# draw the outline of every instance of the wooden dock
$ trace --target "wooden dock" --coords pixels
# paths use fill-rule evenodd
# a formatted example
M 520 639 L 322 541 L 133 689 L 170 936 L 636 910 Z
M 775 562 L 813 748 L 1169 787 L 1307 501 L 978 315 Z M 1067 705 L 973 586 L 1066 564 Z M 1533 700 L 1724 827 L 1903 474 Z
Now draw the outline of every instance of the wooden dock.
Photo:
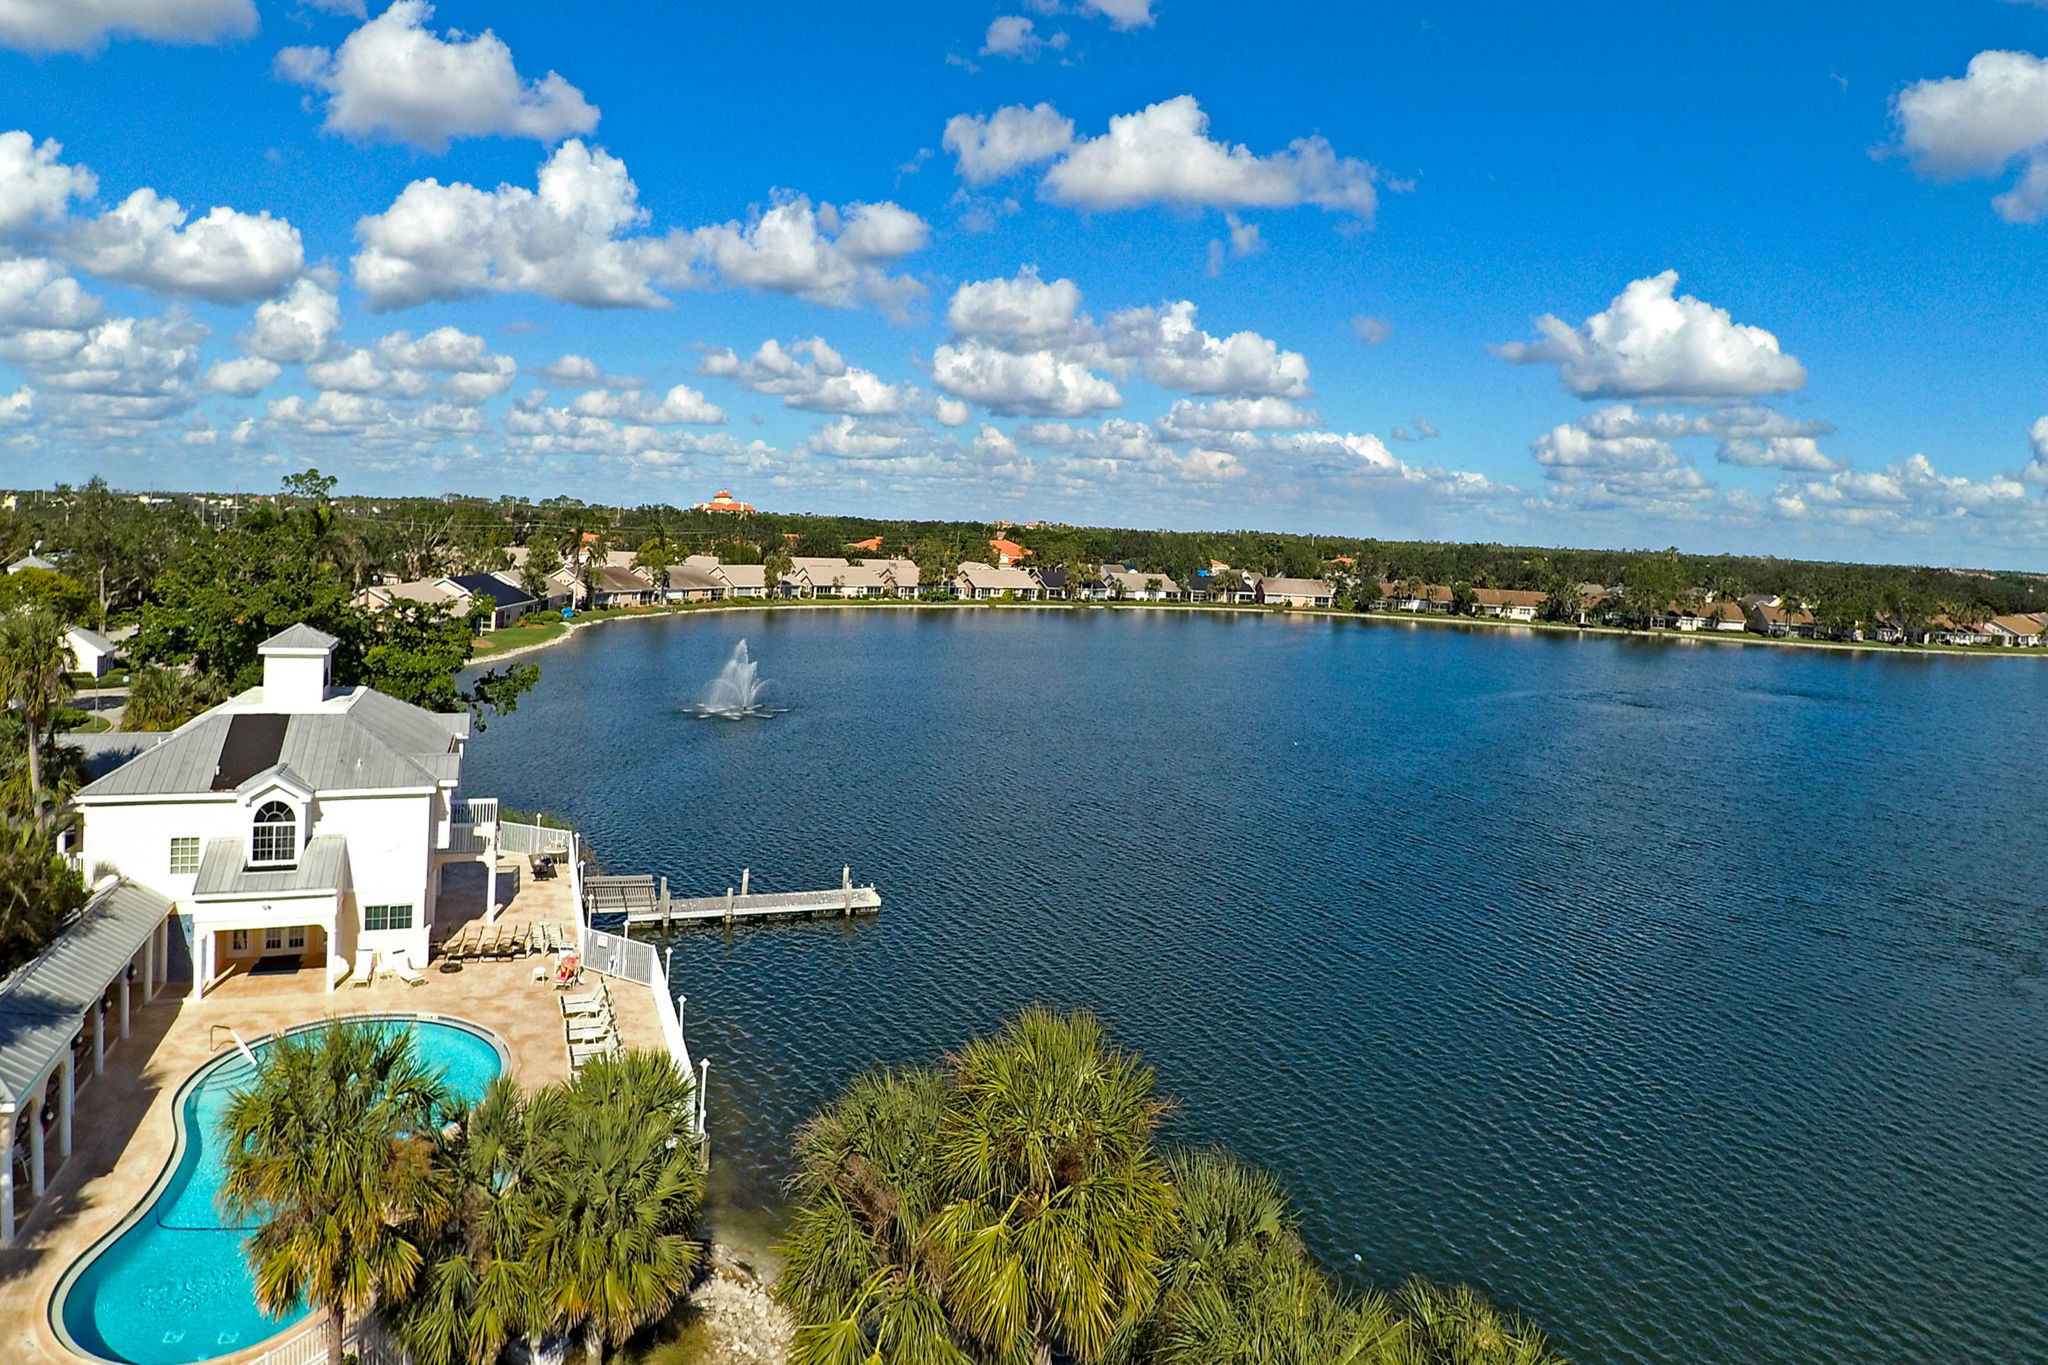
M 744 870 L 738 887 L 728 887 L 723 895 L 699 897 L 672 897 L 666 879 L 652 876 L 591 876 L 585 882 L 585 910 L 593 925 L 602 917 L 631 926 L 658 926 L 664 929 L 681 925 L 804 918 L 837 918 L 876 913 L 881 909 L 881 898 L 874 885 L 855 885 L 846 867 L 839 887 L 825 890 L 757 893 L 752 890 L 750 870 Z

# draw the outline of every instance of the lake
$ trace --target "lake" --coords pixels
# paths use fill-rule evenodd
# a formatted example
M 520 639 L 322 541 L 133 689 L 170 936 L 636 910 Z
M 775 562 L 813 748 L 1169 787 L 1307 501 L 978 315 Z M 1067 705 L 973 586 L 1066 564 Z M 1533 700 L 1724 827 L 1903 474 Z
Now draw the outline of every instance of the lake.
M 836 885 L 842 863 L 884 892 L 880 919 L 678 934 L 672 967 L 694 1053 L 711 1059 L 715 1186 L 737 1206 L 775 1203 L 793 1129 L 868 1063 L 926 1060 L 1032 1001 L 1091 1008 L 1157 1069 L 1178 1142 L 1224 1144 L 1275 1169 L 1299 1202 L 1309 1243 L 1340 1274 L 1389 1286 L 1408 1274 L 1473 1283 L 1538 1320 L 1577 1361 L 1750 1365 L 2048 1359 L 2048 913 L 2044 911 L 2048 668 L 2022 660 L 1894 656 L 1257 615 L 1121 610 L 718 612 L 604 626 L 544 653 L 537 691 L 470 746 L 468 786 L 512 806 L 558 810 L 587 831 L 609 871 L 666 874 L 676 894 L 719 894 L 749 866 L 759 889 Z M 743 637 L 787 713 L 744 723 L 697 719 L 685 710 Z

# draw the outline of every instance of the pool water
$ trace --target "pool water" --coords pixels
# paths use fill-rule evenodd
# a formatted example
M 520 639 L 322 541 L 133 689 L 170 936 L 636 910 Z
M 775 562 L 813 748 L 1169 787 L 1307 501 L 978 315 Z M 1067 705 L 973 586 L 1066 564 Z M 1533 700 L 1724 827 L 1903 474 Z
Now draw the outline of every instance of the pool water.
M 229 1224 L 217 1199 L 226 1172 L 218 1125 L 234 1095 L 249 1084 L 255 1072 L 238 1050 L 205 1066 L 188 1082 L 178 1106 L 182 1128 L 174 1167 L 147 1204 L 113 1240 L 104 1244 L 60 1289 L 55 1321 L 74 1347 L 87 1354 L 127 1365 L 183 1365 L 247 1349 L 307 1316 L 303 1307 L 275 1319 L 258 1308 L 243 1245 L 251 1226 Z M 369 1020 L 390 1030 L 411 1030 L 422 1061 L 441 1072 L 451 1094 L 464 1102 L 475 1100 L 504 1067 L 503 1052 L 491 1038 L 472 1027 L 408 1016 Z M 259 1057 L 269 1042 L 254 1045 Z

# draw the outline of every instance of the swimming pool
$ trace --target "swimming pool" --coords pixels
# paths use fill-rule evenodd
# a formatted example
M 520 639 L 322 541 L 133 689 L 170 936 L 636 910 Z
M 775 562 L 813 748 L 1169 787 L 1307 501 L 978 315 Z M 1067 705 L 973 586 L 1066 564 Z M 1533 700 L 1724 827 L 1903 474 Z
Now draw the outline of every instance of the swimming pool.
M 144 1203 L 65 1276 L 54 1298 L 51 1317 L 60 1337 L 81 1354 L 124 1365 L 185 1365 L 247 1349 L 305 1317 L 305 1308 L 275 1319 L 258 1309 L 244 1251 L 248 1226 L 228 1226 L 216 1199 L 224 1176 L 224 1148 L 216 1127 L 233 1095 L 253 1078 L 252 1065 L 236 1050 L 203 1066 L 186 1082 L 174 1107 L 179 1129 L 173 1158 Z M 412 1031 L 422 1060 L 441 1072 L 452 1093 L 464 1101 L 475 1099 L 506 1066 L 506 1054 L 496 1040 L 480 1029 L 453 1021 L 410 1016 L 347 1016 L 347 1020 Z M 265 1038 L 252 1046 L 259 1056 L 271 1041 Z

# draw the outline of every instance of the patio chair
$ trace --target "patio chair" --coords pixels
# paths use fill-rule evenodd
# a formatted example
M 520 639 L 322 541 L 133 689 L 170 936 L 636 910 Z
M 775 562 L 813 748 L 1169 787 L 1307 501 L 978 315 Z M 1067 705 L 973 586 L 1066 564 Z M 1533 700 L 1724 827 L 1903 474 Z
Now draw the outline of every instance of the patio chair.
M 363 948 L 356 951 L 350 981 L 351 986 L 367 988 L 372 984 L 376 959 L 376 954 L 373 949 Z
M 577 995 L 566 995 L 559 998 L 560 1009 L 565 1018 L 584 1016 L 595 1016 L 608 1010 L 609 1002 L 596 992 Z
M 410 965 L 408 952 L 401 950 L 386 954 L 385 959 L 387 970 L 409 985 L 415 987 L 425 984 L 426 977 Z

